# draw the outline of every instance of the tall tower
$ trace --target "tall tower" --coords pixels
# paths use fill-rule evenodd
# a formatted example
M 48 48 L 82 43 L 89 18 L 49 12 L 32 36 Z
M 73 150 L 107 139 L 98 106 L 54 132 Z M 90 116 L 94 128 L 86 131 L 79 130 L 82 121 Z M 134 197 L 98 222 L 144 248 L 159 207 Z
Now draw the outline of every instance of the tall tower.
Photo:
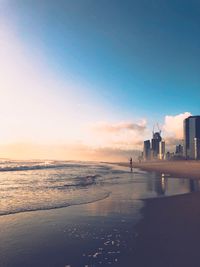
M 164 160 L 165 158 L 165 142 L 163 139 L 161 142 L 160 140 L 159 147 L 159 158 L 160 160 Z
M 200 157 L 200 116 L 191 116 L 184 120 L 184 156 L 188 159 L 199 159 Z
M 144 141 L 144 143 L 143 156 L 144 160 L 150 160 L 151 153 L 151 149 L 150 140 L 148 140 Z
M 153 132 L 153 137 L 151 141 L 152 148 L 153 154 L 154 159 L 155 158 L 158 158 L 159 152 L 159 144 L 162 140 L 161 133 L 161 131 L 157 132 Z

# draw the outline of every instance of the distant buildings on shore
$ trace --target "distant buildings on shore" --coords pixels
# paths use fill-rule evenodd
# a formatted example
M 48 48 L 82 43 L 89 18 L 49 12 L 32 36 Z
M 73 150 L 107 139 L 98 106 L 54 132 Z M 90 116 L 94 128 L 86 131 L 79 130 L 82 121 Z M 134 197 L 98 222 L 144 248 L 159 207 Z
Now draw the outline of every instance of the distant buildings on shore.
M 200 116 L 190 116 L 184 120 L 183 130 L 184 134 L 184 137 L 183 144 L 177 144 L 175 148 L 175 152 L 171 153 L 169 151 L 166 153 L 165 145 L 165 141 L 162 139 L 160 130 L 156 132 L 153 131 L 153 135 L 151 140 L 145 140 L 143 149 L 142 158 L 144 161 L 155 160 L 159 160 L 182 159 L 196 159 L 194 160 L 200 159 Z
M 162 131 L 156 132 L 153 131 L 153 135 L 151 141 L 149 140 L 144 141 L 143 158 L 143 160 L 148 161 L 148 160 L 161 159 L 165 159 L 165 142 L 163 139 L 162 141 L 161 132 Z

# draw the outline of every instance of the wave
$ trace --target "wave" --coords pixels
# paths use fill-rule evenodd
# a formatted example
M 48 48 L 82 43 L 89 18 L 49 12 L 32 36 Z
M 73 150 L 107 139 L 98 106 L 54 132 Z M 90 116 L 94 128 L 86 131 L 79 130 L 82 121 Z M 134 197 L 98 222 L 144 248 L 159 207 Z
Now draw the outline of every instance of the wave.
M 112 192 L 105 192 L 103 193 L 100 194 L 102 195 L 93 197 L 93 199 L 83 200 L 79 201 L 75 201 L 71 203 L 61 203 L 56 205 L 48 206 L 33 207 L 19 208 L 11 211 L 7 211 L 3 212 L 0 211 L 0 217 L 19 213 L 30 212 L 46 210 L 51 210 L 55 209 L 64 208 L 71 206 L 75 206 L 79 205 L 88 204 L 103 200 L 109 197 L 111 193 Z
M 97 163 L 93 163 L 65 161 L 37 161 L 0 161 L 0 188 L 1 200 L 0 215 L 5 215 L 28 211 L 45 210 L 65 207 L 73 205 L 77 205 L 89 203 L 103 199 L 109 196 L 108 190 L 102 184 L 108 175 L 114 175 L 110 173 L 111 167 Z M 48 171 L 35 171 L 38 170 L 42 170 L 44 169 L 48 169 Z M 4 172 L 10 172 L 9 175 Z M 28 171 L 35 170 L 32 172 Z
M 46 169 L 59 168 L 72 167 L 68 165 L 70 164 L 52 164 L 50 165 L 37 165 L 29 166 L 25 165 L 25 166 L 22 165 L 18 166 L 4 167 L 0 167 L 0 172 L 18 171 L 20 171 L 35 170 Z
M 19 186 L 20 184 L 18 181 L 18 186 L 13 186 L 5 187 L 0 188 L 0 192 L 7 191 L 20 190 L 25 188 L 27 191 L 28 189 L 30 190 L 34 189 L 35 191 L 38 190 L 65 190 L 68 188 L 74 188 L 79 189 L 85 187 L 87 187 L 93 185 L 97 183 L 97 178 L 99 178 L 102 176 L 97 174 L 98 175 L 79 176 L 69 179 L 66 180 L 66 179 L 63 180 L 63 184 L 60 180 L 53 180 L 51 183 L 50 180 L 48 185 L 43 184 L 38 186 L 39 185 L 36 185 L 34 181 L 24 185 L 22 182 L 21 186 Z M 5 184 L 1 184 L 2 187 Z
M 110 167 L 97 164 L 93 164 L 93 166 L 92 167 L 89 163 L 87 164 L 83 162 L 79 162 L 63 161 L 27 161 L 23 162 L 13 161 L 0 161 L 0 172 L 22 171 L 35 170 L 52 169 L 71 168 L 80 168 L 85 167 L 83 168 L 88 168 L 93 169 L 91 168 L 99 169 L 105 171 L 107 171 L 111 169 Z
M 82 187 L 92 185 L 96 182 L 96 178 L 101 177 L 100 175 L 92 175 L 94 176 L 90 175 L 92 176 L 88 176 L 78 177 L 74 178 L 73 181 L 75 183 L 71 184 L 66 184 L 62 186 L 66 187 L 78 187 L 76 186 Z

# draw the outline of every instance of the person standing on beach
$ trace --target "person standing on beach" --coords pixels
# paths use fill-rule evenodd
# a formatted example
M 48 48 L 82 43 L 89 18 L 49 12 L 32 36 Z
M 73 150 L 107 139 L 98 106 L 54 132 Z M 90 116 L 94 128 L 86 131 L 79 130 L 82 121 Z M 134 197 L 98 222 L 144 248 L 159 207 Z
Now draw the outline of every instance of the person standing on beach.
M 130 167 L 131 173 L 133 171 L 133 167 L 132 156 L 130 159 Z

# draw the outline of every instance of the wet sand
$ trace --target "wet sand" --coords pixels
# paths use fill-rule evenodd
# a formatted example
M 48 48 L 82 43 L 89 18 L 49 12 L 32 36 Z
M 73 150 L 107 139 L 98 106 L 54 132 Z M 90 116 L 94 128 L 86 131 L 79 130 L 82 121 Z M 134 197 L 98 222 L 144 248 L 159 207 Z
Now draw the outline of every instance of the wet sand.
M 157 199 L 152 199 L 145 201 L 145 206 L 142 212 L 143 214 L 143 218 L 137 226 L 139 234 L 138 236 L 136 250 L 135 250 L 137 266 L 147 266 L 178 267 L 189 266 L 196 267 L 200 266 L 199 252 L 200 242 L 200 193 L 198 192 L 188 194 Z
M 10 215 L 0 216 L 0 266 L 4 267 L 91 267 L 104 266 L 102 267 L 114 266 L 119 267 L 124 266 L 128 266 L 132 267 L 132 258 L 137 234 L 135 228 L 141 217 L 140 211 L 143 205 L 142 201 L 136 199 L 132 199 L 119 189 L 119 197 L 113 194 L 109 197 L 103 200 L 92 203 L 51 210 L 19 213 Z M 130 186 L 125 185 L 129 192 Z
M 138 163 L 134 162 L 133 165 L 134 168 L 138 168 L 146 171 L 162 173 L 169 174 L 172 176 L 184 178 L 195 178 L 200 179 L 200 161 L 188 161 L 184 160 L 186 161 L 159 161 L 153 162 L 155 161 L 150 162 L 146 162 Z M 129 167 L 129 164 L 125 163 L 117 163 L 120 165 Z
M 1 234 L 0 249 L 0 267 L 37 266 L 76 267 L 111 266 L 122 267 L 126 266 L 149 267 L 199 267 L 200 227 L 200 193 L 193 193 L 178 196 L 146 200 L 142 209 L 142 217 L 135 221 L 133 214 L 131 216 L 132 207 L 132 203 L 113 203 L 105 200 L 90 204 L 65 208 L 56 210 L 24 213 L 6 216 L 0 220 L 0 230 Z M 120 204 L 121 211 L 116 212 L 118 204 Z M 116 208 L 112 213 L 108 206 Z M 99 212 L 100 206 L 104 213 Z

